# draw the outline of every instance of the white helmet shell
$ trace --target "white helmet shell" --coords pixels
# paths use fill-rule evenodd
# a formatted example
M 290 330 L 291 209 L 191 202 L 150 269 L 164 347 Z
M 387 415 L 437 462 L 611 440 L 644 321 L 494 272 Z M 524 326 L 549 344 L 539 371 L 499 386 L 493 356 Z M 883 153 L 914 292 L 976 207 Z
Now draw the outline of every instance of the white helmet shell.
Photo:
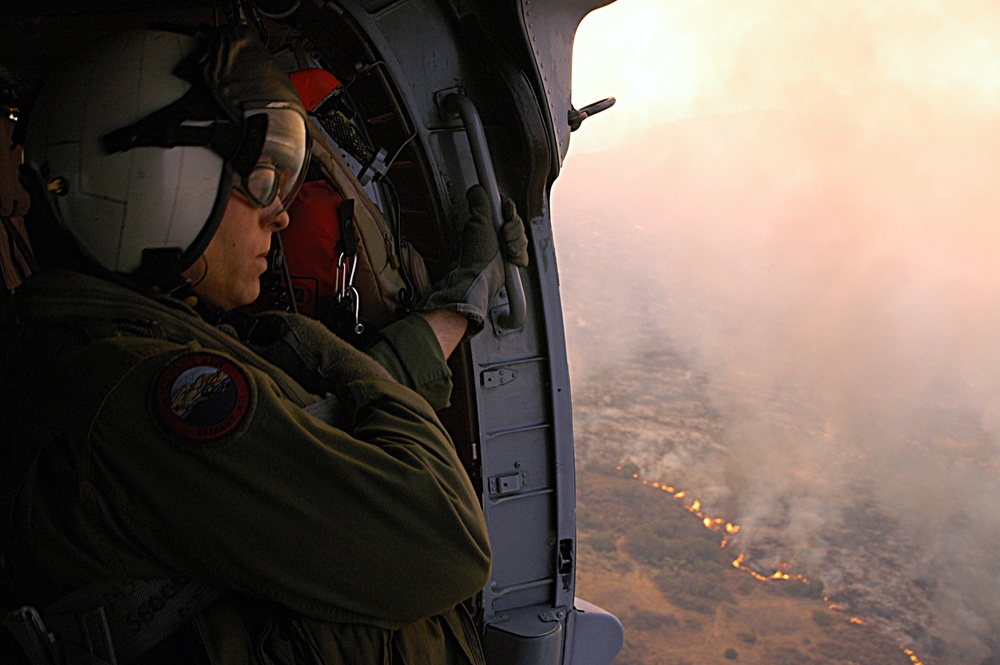
M 160 31 L 130 31 L 93 44 L 52 75 L 41 90 L 32 110 L 25 142 L 25 163 L 36 173 L 59 222 L 87 254 L 107 271 L 130 274 L 141 266 L 144 250 L 170 248 L 185 252 L 228 200 L 229 186 L 223 158 L 206 146 L 140 147 L 107 155 L 100 141 L 108 133 L 141 120 L 183 96 L 192 85 L 173 73 L 178 64 L 192 52 L 197 39 L 186 35 Z

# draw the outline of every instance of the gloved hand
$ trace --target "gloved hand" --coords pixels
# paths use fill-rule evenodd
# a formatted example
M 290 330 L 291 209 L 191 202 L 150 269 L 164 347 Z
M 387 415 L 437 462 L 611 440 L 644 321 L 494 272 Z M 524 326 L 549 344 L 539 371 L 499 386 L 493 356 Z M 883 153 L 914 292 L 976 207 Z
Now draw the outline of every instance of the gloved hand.
M 506 197 L 501 198 L 504 223 L 498 233 L 493 226 L 491 206 L 486 191 L 479 185 L 475 185 L 466 192 L 471 216 L 462 229 L 460 252 L 458 266 L 433 286 L 430 294 L 417 303 L 415 309 L 422 311 L 448 309 L 467 316 L 469 322 L 468 337 L 482 331 L 489 302 L 504 285 L 504 260 L 521 267 L 528 266 L 527 239 L 523 223 L 512 200 Z
M 247 346 L 257 354 L 283 370 L 310 392 L 320 395 L 335 393 L 337 388 L 357 379 L 370 378 L 391 379 L 389 373 L 375 361 L 329 331 L 322 323 L 301 315 L 282 312 L 269 312 L 253 317 L 254 326 L 247 335 Z

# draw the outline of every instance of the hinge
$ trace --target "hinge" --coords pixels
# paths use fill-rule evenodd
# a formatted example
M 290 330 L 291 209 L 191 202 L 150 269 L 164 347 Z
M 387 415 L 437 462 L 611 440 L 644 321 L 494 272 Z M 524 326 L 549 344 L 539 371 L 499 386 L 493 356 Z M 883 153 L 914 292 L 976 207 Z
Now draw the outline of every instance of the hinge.
M 482 372 L 481 377 L 481 385 L 485 388 L 493 388 L 501 386 L 511 382 L 518 378 L 518 371 L 506 368 L 499 368 Z
M 493 495 L 506 495 L 518 492 L 528 484 L 528 473 L 524 471 L 503 474 L 492 477 L 488 480 L 489 492 Z

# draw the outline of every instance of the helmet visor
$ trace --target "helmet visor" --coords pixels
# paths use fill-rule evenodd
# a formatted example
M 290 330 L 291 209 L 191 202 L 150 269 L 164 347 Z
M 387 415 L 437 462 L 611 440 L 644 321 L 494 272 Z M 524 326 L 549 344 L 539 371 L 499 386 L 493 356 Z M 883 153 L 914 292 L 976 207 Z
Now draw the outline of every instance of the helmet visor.
M 277 204 L 281 208 L 275 212 L 284 211 L 293 201 L 305 176 L 309 153 L 309 140 L 304 118 L 293 109 L 259 109 L 247 113 L 247 117 L 266 114 L 267 127 L 260 154 L 256 162 L 247 175 L 240 178 L 235 187 L 250 201 L 261 208 L 269 208 Z

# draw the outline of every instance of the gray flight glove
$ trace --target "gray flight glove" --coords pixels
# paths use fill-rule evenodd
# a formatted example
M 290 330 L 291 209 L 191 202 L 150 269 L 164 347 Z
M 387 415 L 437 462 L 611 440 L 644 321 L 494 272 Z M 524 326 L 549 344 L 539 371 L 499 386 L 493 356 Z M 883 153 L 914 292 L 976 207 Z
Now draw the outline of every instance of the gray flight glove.
M 523 223 L 517 213 L 514 202 L 507 197 L 502 197 L 502 214 L 505 221 L 498 232 L 493 226 L 491 206 L 486 191 L 479 185 L 474 185 L 466 192 L 471 215 L 462 230 L 458 265 L 432 287 L 431 292 L 414 307 L 419 311 L 449 309 L 465 316 L 469 319 L 468 338 L 483 330 L 488 304 L 504 285 L 504 260 L 522 268 L 528 265 L 528 243 Z
M 336 393 L 338 388 L 354 380 L 370 378 L 391 379 L 387 371 L 371 358 L 330 332 L 322 323 L 301 315 L 281 312 L 269 312 L 254 317 L 254 326 L 247 336 L 247 346 L 260 356 L 282 369 L 306 389 L 314 394 L 321 395 Z

